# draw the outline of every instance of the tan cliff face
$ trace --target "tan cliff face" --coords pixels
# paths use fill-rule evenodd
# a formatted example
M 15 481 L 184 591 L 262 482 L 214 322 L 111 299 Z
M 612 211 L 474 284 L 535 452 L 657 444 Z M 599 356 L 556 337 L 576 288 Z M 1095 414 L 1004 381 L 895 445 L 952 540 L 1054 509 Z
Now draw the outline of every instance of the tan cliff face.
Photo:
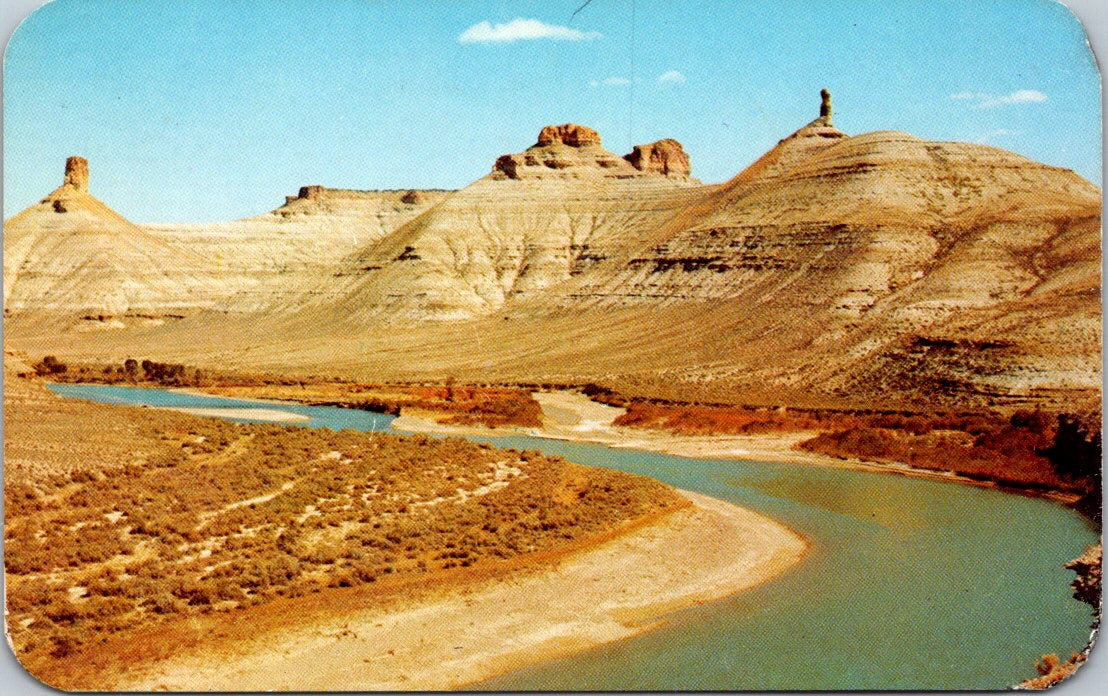
M 456 192 L 357 192 L 307 186 L 275 211 L 229 224 L 137 227 L 172 250 L 189 249 L 206 263 L 175 261 L 172 268 L 202 268 L 224 293 L 196 304 L 191 320 L 143 335 L 150 345 L 181 346 L 274 370 L 254 348 L 276 340 L 288 364 L 377 377 L 454 376 L 498 380 L 599 380 L 667 394 L 708 394 L 727 399 L 782 394 L 838 399 L 859 405 L 929 403 L 963 406 L 1053 403 L 1100 389 L 1100 189 L 1074 174 L 997 148 L 963 143 L 932 142 L 892 130 L 851 136 L 833 127 L 830 95 L 823 95 L 819 117 L 793 133 L 726 183 L 705 187 L 689 177 L 688 157 L 676 141 L 661 140 L 619 157 L 604 149 L 596 131 L 572 124 L 544 128 L 532 148 L 499 159 L 491 174 Z M 13 252 L 14 291 L 16 318 L 36 307 L 28 298 L 65 298 L 36 285 L 22 237 L 53 239 L 52 218 L 36 207 L 33 218 L 12 218 L 17 234 L 5 230 L 5 251 Z M 119 350 L 128 336 L 100 334 L 89 352 Z M 134 228 L 104 207 L 98 219 Z M 65 301 L 40 305 L 64 312 Z

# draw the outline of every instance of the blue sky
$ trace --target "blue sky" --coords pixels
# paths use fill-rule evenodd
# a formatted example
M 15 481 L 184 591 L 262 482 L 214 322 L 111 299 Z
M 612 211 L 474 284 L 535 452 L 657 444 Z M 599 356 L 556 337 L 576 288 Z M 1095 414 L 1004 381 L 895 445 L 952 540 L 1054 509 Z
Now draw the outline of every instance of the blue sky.
M 271 210 L 305 183 L 347 188 L 458 188 L 486 174 L 497 156 L 529 147 L 543 125 L 571 121 L 597 128 L 608 148 L 622 155 L 634 145 L 670 136 L 681 141 L 691 156 L 694 175 L 709 183 L 728 179 L 792 131 L 818 115 L 818 90 L 825 86 L 834 93 L 836 126 L 851 134 L 895 128 L 929 139 L 983 142 L 1067 168 L 1101 184 L 1099 78 L 1080 25 L 1063 7 L 1047 0 L 594 0 L 573 16 L 584 0 L 522 2 L 314 0 L 55 0 L 28 17 L 9 42 L 4 69 L 4 216 L 8 218 L 60 184 L 64 158 L 75 153 L 90 158 L 93 193 L 135 222 L 227 220 Z

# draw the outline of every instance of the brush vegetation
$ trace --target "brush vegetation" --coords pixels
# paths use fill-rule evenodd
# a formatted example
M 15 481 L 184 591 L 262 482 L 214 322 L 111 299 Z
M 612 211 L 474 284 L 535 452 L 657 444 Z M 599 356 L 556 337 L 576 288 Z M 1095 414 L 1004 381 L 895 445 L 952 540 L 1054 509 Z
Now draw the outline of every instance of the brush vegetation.
M 1077 493 L 1090 500 L 1081 510 L 1093 517 L 1098 507 L 1100 484 L 1100 419 L 1095 415 L 1055 414 L 1039 410 L 1018 410 L 1007 416 L 994 412 L 872 412 L 819 409 L 760 408 L 717 404 L 686 404 L 666 401 L 628 398 L 594 386 L 591 398 L 627 409 L 614 421 L 616 425 L 665 430 L 684 435 L 753 435 L 798 432 L 819 433 L 798 445 L 803 450 L 843 458 L 902 463 L 921 469 L 950 472 L 1011 487 Z
M 5 560 L 8 595 L 8 628 L 18 656 L 32 670 L 59 671 L 113 650 L 111 641 L 139 630 L 209 614 L 230 613 L 336 588 L 391 585 L 428 578 L 449 585 L 455 573 L 551 557 L 687 503 L 672 489 L 645 477 L 583 467 L 533 451 L 504 450 L 455 438 L 435 439 L 273 425 L 248 425 L 142 409 L 62 401 L 11 376 L 5 393 L 10 435 L 36 436 L 37 448 L 15 450 L 5 481 Z M 104 417 L 113 422 L 119 444 L 102 451 L 96 447 Z M 34 399 L 48 408 L 28 408 Z
M 98 383 L 115 385 L 200 388 L 231 397 L 288 400 L 310 405 L 335 406 L 398 415 L 403 407 L 426 412 L 441 423 L 459 425 L 539 427 L 541 423 L 541 408 L 524 387 L 460 384 L 452 377 L 447 377 L 442 384 L 379 384 L 316 376 L 303 378 L 201 369 L 186 365 L 128 358 L 121 364 L 76 364 L 73 370 L 39 369 L 39 365 L 57 366 L 54 356 L 48 356 L 36 365 L 36 375 L 49 375 L 53 381 Z

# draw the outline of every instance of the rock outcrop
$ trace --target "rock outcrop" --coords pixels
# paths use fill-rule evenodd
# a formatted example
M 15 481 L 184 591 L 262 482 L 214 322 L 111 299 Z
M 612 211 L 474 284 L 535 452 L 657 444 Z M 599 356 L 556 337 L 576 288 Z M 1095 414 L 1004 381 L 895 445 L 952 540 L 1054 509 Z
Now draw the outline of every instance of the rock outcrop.
M 587 127 L 575 124 L 564 124 L 557 126 L 551 125 L 543 128 L 540 132 L 535 147 L 544 147 L 556 144 L 562 144 L 577 148 L 593 145 L 601 146 L 601 138 L 595 130 Z
M 830 91 L 826 89 L 822 89 L 820 93 L 821 99 L 820 113 L 819 117 L 811 122 L 808 126 L 817 127 L 824 127 L 833 128 L 832 118 L 833 114 L 831 95 Z
M 71 156 L 66 160 L 65 170 L 64 185 L 72 187 L 79 192 L 87 193 L 89 189 L 89 174 L 88 161 L 84 158 L 76 156 Z
M 556 126 L 546 126 L 541 130 L 536 143 L 522 153 L 504 155 L 497 159 L 493 169 L 493 176 L 515 180 L 524 179 L 628 178 L 640 176 L 669 176 L 676 179 L 687 179 L 690 172 L 688 157 L 677 141 L 668 139 L 635 148 L 634 152 L 622 158 L 603 148 L 599 134 L 593 129 L 575 124 L 564 124 Z
M 1066 564 L 1066 568 L 1074 571 L 1077 577 L 1073 580 L 1074 598 L 1086 603 L 1093 607 L 1099 615 L 1101 608 L 1102 584 L 1102 567 L 1103 547 L 1101 543 L 1087 547 L 1083 555 Z
M 635 145 L 631 153 L 623 157 L 639 171 L 658 173 L 666 176 L 673 175 L 688 177 L 691 173 L 691 168 L 688 156 L 679 142 L 672 139 L 664 139 L 645 145 Z

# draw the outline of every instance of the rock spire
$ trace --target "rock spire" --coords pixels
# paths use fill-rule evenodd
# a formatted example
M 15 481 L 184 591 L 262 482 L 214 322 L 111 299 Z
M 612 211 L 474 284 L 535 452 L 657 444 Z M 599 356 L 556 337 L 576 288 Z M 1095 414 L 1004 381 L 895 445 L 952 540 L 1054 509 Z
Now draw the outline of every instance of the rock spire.
M 64 185 L 73 187 L 79 192 L 88 193 L 89 174 L 88 161 L 84 158 L 76 156 L 67 157 L 65 168 L 65 172 Z

